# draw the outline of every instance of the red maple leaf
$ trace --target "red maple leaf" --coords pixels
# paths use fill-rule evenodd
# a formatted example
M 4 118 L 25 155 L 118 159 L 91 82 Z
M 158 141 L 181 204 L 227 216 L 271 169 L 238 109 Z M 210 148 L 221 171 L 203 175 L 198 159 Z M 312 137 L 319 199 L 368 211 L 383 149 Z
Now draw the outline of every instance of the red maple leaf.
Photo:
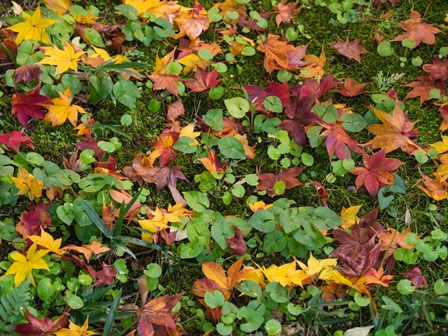
M 218 73 L 215 69 L 208 74 L 203 68 L 198 68 L 195 73 L 194 79 L 189 79 L 185 80 L 185 86 L 189 88 L 193 92 L 202 92 L 214 87 L 220 83 L 223 79 L 218 79 Z
M 439 80 L 444 81 L 448 80 L 448 59 L 445 59 L 441 60 L 437 58 L 434 58 L 432 64 L 426 64 L 422 66 L 423 70 L 429 73 L 430 73 L 430 77 L 434 80 Z
M 17 225 L 16 230 L 25 237 L 32 235 L 39 235 L 42 229 L 46 229 L 52 225 L 52 219 L 50 214 L 47 210 L 51 203 L 45 203 L 41 202 L 27 207 L 28 213 L 23 212 L 21 215 L 21 221 Z
M 411 281 L 413 285 L 417 288 L 423 287 L 427 287 L 428 285 L 426 278 L 424 276 L 421 271 L 418 267 L 409 270 L 404 273 L 404 275 L 407 279 Z
M 337 91 L 336 92 L 346 97 L 352 97 L 366 93 L 367 92 L 369 92 L 363 89 L 370 83 L 362 83 L 358 84 L 354 79 L 350 78 L 346 78 L 344 83 L 342 83 L 339 85 L 341 89 Z
M 415 43 L 412 49 L 416 48 L 420 43 L 423 43 L 431 45 L 435 44 L 435 34 L 442 32 L 439 29 L 435 28 L 433 24 L 424 23 L 420 13 L 416 11 L 412 10 L 411 13 L 411 18 L 403 21 L 399 23 L 399 27 L 408 32 L 401 34 L 396 37 L 393 41 L 402 41 L 406 39 L 412 39 Z
M 22 132 L 14 130 L 10 135 L 7 133 L 0 134 L 0 143 L 5 145 L 12 150 L 17 153 L 18 153 L 21 145 L 24 145 L 30 148 L 34 148 L 34 143 L 32 139 L 27 136 L 24 136 Z
M 142 308 L 137 311 L 137 316 L 138 320 L 137 329 L 139 335 L 152 336 L 171 336 L 182 335 L 183 333 L 176 324 L 175 320 L 178 314 L 172 311 L 173 307 L 177 304 L 181 297 L 181 295 L 170 294 L 168 295 L 158 297 L 146 303 Z
M 331 47 L 337 51 L 340 54 L 350 59 L 354 59 L 359 63 L 361 63 L 361 54 L 367 53 L 368 51 L 362 46 L 358 44 L 362 41 L 359 38 L 352 41 L 347 40 L 345 41 L 338 39 L 338 41 L 332 44 L 331 43 Z
M 12 107 L 12 113 L 16 115 L 19 121 L 24 128 L 26 128 L 30 118 L 43 119 L 45 114 L 43 110 L 41 105 L 50 101 L 51 99 L 50 97 L 40 94 L 41 82 L 35 88 L 23 94 L 18 94 L 20 93 L 13 94 L 11 103 Z
M 406 95 L 405 99 L 410 98 L 420 97 L 420 105 L 427 100 L 431 99 L 431 93 L 430 95 L 431 90 L 435 89 L 439 89 L 443 93 L 445 88 L 445 84 L 440 82 L 436 83 L 434 79 L 430 76 L 423 75 L 418 77 L 416 81 L 406 84 L 406 86 L 414 88 Z
M 351 173 L 357 176 L 355 183 L 357 189 L 364 185 L 371 196 L 374 197 L 377 195 L 379 189 L 384 186 L 393 184 L 395 182 L 393 174 L 389 172 L 396 170 L 403 164 L 400 160 L 392 158 L 386 158 L 386 151 L 383 149 L 369 157 L 365 152 L 363 155 L 363 163 L 365 167 L 358 167 L 350 170 Z
M 22 81 L 26 83 L 27 85 L 30 81 L 34 80 L 38 81 L 39 80 L 40 70 L 41 67 L 38 65 L 32 65 L 26 64 L 17 68 L 14 72 L 14 84 L 16 84 Z
M 50 336 L 54 335 L 54 333 L 67 325 L 69 321 L 69 316 L 68 312 L 63 312 L 65 313 L 54 321 L 47 317 L 44 317 L 42 320 L 35 316 L 30 313 L 28 309 L 25 309 L 25 314 L 29 322 L 30 323 L 20 323 L 14 328 L 14 332 L 24 336 Z
M 265 173 L 257 174 L 259 181 L 259 185 L 257 186 L 257 190 L 267 190 L 268 196 L 273 197 L 278 196 L 273 188 L 276 183 L 282 180 L 285 184 L 286 189 L 291 189 L 296 187 L 302 185 L 302 184 L 296 177 L 301 174 L 305 167 L 296 167 L 294 168 L 288 168 L 284 170 L 277 175 L 272 173 Z
M 350 137 L 342 126 L 338 124 L 330 124 L 323 122 L 319 122 L 320 125 L 324 127 L 325 130 L 319 135 L 326 137 L 325 142 L 328 154 L 330 159 L 335 153 L 339 160 L 351 159 L 351 151 L 357 153 L 361 153 L 363 152 L 359 144 Z

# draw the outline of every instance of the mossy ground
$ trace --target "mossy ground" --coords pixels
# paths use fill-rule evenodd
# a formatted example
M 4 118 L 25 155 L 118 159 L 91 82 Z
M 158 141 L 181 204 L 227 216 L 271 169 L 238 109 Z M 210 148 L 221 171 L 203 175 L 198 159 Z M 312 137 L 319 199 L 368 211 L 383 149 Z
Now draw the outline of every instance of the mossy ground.
M 423 73 L 420 67 L 413 66 L 409 59 L 402 67 L 399 57 L 421 57 L 423 64 L 430 63 L 437 54 L 440 47 L 448 45 L 448 36 L 446 32 L 438 35 L 436 46 L 422 45 L 411 52 L 397 43 L 393 43 L 396 55 L 389 57 L 380 57 L 376 51 L 376 43 L 373 37 L 376 31 L 387 39 L 391 39 L 401 32 L 396 23 L 408 17 L 411 9 L 424 13 L 432 22 L 441 23 L 448 8 L 447 0 L 404 0 L 402 5 L 392 11 L 393 16 L 386 20 L 383 16 L 385 12 L 361 10 L 361 22 L 339 26 L 329 23 L 334 15 L 325 8 L 310 6 L 304 9 L 293 22 L 293 26 L 302 24 L 310 38 L 300 35 L 295 45 L 308 44 L 308 51 L 318 55 L 324 48 L 327 58 L 326 73 L 334 75 L 339 80 L 350 77 L 359 82 L 370 82 L 369 91 L 373 93 L 383 93 L 374 84 L 380 69 L 386 75 L 405 73 L 404 77 L 392 86 L 402 100 L 410 89 L 403 86 Z M 149 101 L 154 98 L 167 105 L 172 97 L 162 97 L 160 93 L 142 87 L 142 96 L 134 109 L 126 111 L 121 107 L 107 102 L 96 108 L 93 117 L 104 125 L 119 125 L 121 116 L 126 112 L 133 117 L 133 123 L 121 129 L 130 136 L 115 135 L 123 142 L 123 147 L 115 155 L 118 159 L 120 168 L 131 163 L 135 155 L 151 149 L 149 141 L 155 140 L 165 126 L 165 107 L 155 114 L 147 108 Z M 413 231 L 422 234 L 435 225 L 431 217 L 437 217 L 441 230 L 448 231 L 448 208 L 445 202 L 437 203 L 437 212 L 429 212 L 430 199 L 415 187 L 420 177 L 417 168 L 432 170 L 430 163 L 421 167 L 415 160 L 406 156 L 396 155 L 407 163 L 397 172 L 410 188 L 405 196 L 398 195 L 391 205 L 397 209 L 397 217 L 384 212 L 380 219 L 383 224 L 401 230 L 410 225 Z M 323 182 L 327 174 L 332 171 L 327 155 L 315 155 L 315 165 L 304 173 L 305 179 L 322 181 L 330 194 L 329 207 L 336 210 L 356 204 L 363 204 L 362 215 L 377 205 L 366 194 L 353 192 L 353 176 L 340 177 L 332 184 Z M 175 261 L 179 267 L 171 268 L 162 279 L 162 285 L 174 293 L 186 293 L 184 300 L 188 309 L 181 311 L 182 325 L 189 334 L 198 336 L 202 321 L 194 316 L 200 306 L 191 294 L 190 285 L 202 276 L 197 265 L 179 259 Z M 46 123 L 39 122 L 31 125 L 33 139 L 36 145 L 36 151 L 49 160 L 61 163 L 62 156 L 74 152 L 75 133 L 69 124 L 55 129 Z M 221 84 L 224 88 L 226 97 L 233 97 L 244 85 L 255 85 L 266 86 L 267 82 L 276 80 L 274 75 L 269 76 L 262 68 L 263 55 L 259 54 L 253 57 L 246 57 L 234 64 L 228 63 L 228 70 Z M 439 140 L 438 126 L 441 120 L 436 107 L 430 103 L 419 104 L 417 99 L 405 100 L 406 109 L 412 120 L 418 121 L 419 135 L 418 141 L 424 146 Z M 370 52 L 362 56 L 362 62 L 358 63 L 338 55 L 329 45 L 339 38 L 352 40 L 360 37 L 363 46 Z M 186 95 L 182 98 L 186 111 L 185 116 L 180 119 L 182 123 L 190 122 L 207 111 L 210 103 L 215 107 L 223 107 L 208 99 L 207 94 L 197 95 Z M 267 144 L 256 144 L 256 160 L 241 163 L 237 169 L 236 175 L 259 168 L 266 173 L 273 164 L 266 154 Z M 298 205 L 320 205 L 320 199 L 311 185 L 288 192 L 284 196 L 296 201 Z M 184 166 L 183 171 L 189 181 L 178 183 L 179 190 L 190 190 L 195 184 L 196 164 L 179 156 L 175 163 Z M 225 207 L 218 198 L 212 204 L 225 215 L 236 215 L 247 216 L 247 207 L 243 201 L 234 201 L 231 208 Z M 350 100 L 339 95 L 337 102 L 345 103 L 357 113 L 364 114 L 369 110 L 370 98 L 366 96 Z M 430 264 L 422 268 L 429 282 L 448 276 L 448 263 L 438 265 Z M 152 186 L 150 198 L 153 205 L 167 206 L 170 198 L 168 191 L 157 191 Z M 7 107 L 1 107 L 2 128 L 7 131 L 17 128 L 17 124 Z M 113 7 L 118 1 L 97 0 L 87 2 L 96 6 L 109 16 L 113 15 Z M 152 64 L 163 43 L 155 43 L 145 50 L 142 61 Z M 276 26 L 271 18 L 269 31 L 284 35 L 285 28 Z M 272 9 L 270 1 L 253 2 L 254 8 Z M 394 289 L 382 289 L 383 294 L 392 297 L 398 296 Z M 214 34 L 204 34 L 205 42 L 213 42 Z M 208 9 L 215 2 L 206 0 L 203 4 Z M 410 222 L 405 222 L 404 217 L 407 210 L 410 214 Z M 184 6 L 192 5 L 194 1 L 180 1 Z M 86 5 L 85 1 L 77 0 L 75 4 Z M 6 8 L 3 2 L 0 6 L 0 12 Z M 262 261 L 253 256 L 254 262 Z

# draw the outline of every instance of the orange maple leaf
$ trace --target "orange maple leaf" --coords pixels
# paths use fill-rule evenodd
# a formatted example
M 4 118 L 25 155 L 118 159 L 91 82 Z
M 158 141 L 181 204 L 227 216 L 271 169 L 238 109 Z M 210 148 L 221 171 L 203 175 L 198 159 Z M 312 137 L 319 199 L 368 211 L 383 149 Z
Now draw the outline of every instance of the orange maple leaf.
M 287 42 L 279 40 L 280 36 L 273 34 L 269 34 L 266 41 L 261 41 L 256 50 L 260 51 L 265 54 L 264 65 L 265 69 L 270 73 L 276 70 L 288 69 L 289 63 L 287 53 L 295 50 L 295 47 Z
M 51 104 L 43 104 L 41 105 L 49 111 L 45 116 L 44 120 L 52 123 L 52 126 L 57 126 L 61 125 L 68 119 L 75 128 L 77 123 L 78 117 L 78 113 L 87 113 L 84 109 L 78 105 L 71 105 L 72 101 L 72 95 L 69 86 L 63 93 L 59 92 L 59 97 L 51 100 Z
M 368 130 L 375 135 L 375 138 L 365 144 L 373 147 L 371 148 L 383 148 L 388 153 L 400 147 L 405 153 L 411 153 L 418 149 L 422 148 L 410 139 L 417 137 L 417 129 L 413 129 L 416 122 L 409 121 L 409 116 L 404 112 L 397 101 L 392 114 L 372 108 L 375 114 L 383 124 L 375 124 L 367 127 Z
M 177 82 L 181 81 L 180 77 L 176 75 L 169 74 L 166 68 L 168 64 L 174 61 L 175 48 L 170 53 L 166 54 L 163 58 L 159 58 L 156 54 L 156 60 L 155 65 L 153 69 L 153 73 L 148 77 L 153 81 L 154 85 L 154 90 L 162 90 L 166 89 L 168 92 L 177 96 L 178 94 Z
M 435 28 L 433 24 L 424 23 L 419 12 L 412 10 L 411 13 L 411 18 L 407 20 L 403 21 L 399 24 L 400 28 L 407 31 L 407 33 L 401 34 L 396 37 L 393 41 L 402 41 L 406 39 L 412 39 L 415 43 L 412 49 L 416 48 L 421 42 L 430 45 L 435 44 L 435 35 L 441 32 L 439 29 Z
M 225 171 L 227 167 L 227 163 L 222 163 L 217 156 L 216 153 L 209 149 L 208 150 L 208 157 L 196 159 L 201 162 L 208 171 L 214 176 L 216 176 L 220 174 L 224 174 Z
M 186 35 L 192 40 L 197 39 L 202 32 L 208 29 L 210 20 L 208 17 L 207 11 L 204 8 L 197 0 L 192 9 L 185 10 L 181 10 L 178 15 L 174 20 L 177 25 L 179 29 L 179 33 L 172 36 L 173 38 L 178 39 Z

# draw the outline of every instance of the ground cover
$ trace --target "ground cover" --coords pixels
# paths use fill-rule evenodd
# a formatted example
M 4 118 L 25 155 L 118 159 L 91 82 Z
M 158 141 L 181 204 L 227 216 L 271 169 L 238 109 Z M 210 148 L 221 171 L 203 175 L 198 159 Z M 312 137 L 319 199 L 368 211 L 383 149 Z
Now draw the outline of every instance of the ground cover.
M 0 3 L 0 243 L 0 331 L 6 335 L 365 335 L 385 336 L 446 334 L 448 296 L 447 233 L 448 101 L 445 88 L 448 80 L 448 4 L 443 0 L 417 0 L 185 1 L 129 0 L 119 1 L 31 0 Z

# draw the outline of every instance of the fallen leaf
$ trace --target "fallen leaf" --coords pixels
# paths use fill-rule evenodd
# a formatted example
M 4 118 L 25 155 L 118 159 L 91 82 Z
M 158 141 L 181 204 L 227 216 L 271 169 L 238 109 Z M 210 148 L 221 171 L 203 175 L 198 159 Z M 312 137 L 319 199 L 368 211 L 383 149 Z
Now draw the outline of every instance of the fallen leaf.
M 41 11 L 39 5 L 31 16 L 24 11 L 22 14 L 24 21 L 16 24 L 7 28 L 7 29 L 18 33 L 15 40 L 18 45 L 25 40 L 33 40 L 49 44 L 52 43 L 46 29 L 57 22 L 56 20 L 41 17 Z
M 296 8 L 298 4 L 298 1 L 286 4 L 286 0 L 282 0 L 277 6 L 274 6 L 274 9 L 277 14 L 276 17 L 276 23 L 278 27 L 281 23 L 287 24 L 291 24 L 291 19 L 296 18 L 296 16 L 300 13 L 301 9 L 300 8 Z
M 331 47 L 337 51 L 340 54 L 350 59 L 354 59 L 359 63 L 361 63 L 361 54 L 367 53 L 368 52 L 365 48 L 360 45 L 361 39 L 360 40 L 359 38 L 352 41 L 347 40 L 345 41 L 338 39 L 338 42 L 331 44 Z
M 201 162 L 208 171 L 213 175 L 222 174 L 226 171 L 228 164 L 227 162 L 221 162 L 214 151 L 213 151 L 209 149 L 207 151 L 207 156 L 208 157 L 196 159 Z
M 24 168 L 20 166 L 17 177 L 11 177 L 15 185 L 19 190 L 16 195 L 23 195 L 28 194 L 28 196 L 31 201 L 42 196 L 43 182 L 37 179 Z
M 170 294 L 168 295 L 160 296 L 144 304 L 144 306 L 137 311 L 137 316 L 138 320 L 137 325 L 137 330 L 139 335 L 152 336 L 171 336 L 182 335 L 183 333 L 180 328 L 176 324 L 175 320 L 177 316 L 177 313 L 171 311 L 181 298 L 181 295 Z
M 44 0 L 44 3 L 46 7 L 54 12 L 59 16 L 60 16 L 65 13 L 68 13 L 70 8 L 72 5 L 72 1 L 70 0 Z
M 269 197 L 273 197 L 278 196 L 273 188 L 275 184 L 279 181 L 284 181 L 286 189 L 291 189 L 303 184 L 295 177 L 301 174 L 305 167 L 296 167 L 294 168 L 288 168 L 282 171 L 278 175 L 271 173 L 263 173 L 257 174 L 259 179 L 259 183 L 256 190 L 266 190 Z
M 18 84 L 22 81 L 27 84 L 31 81 L 36 80 L 34 81 L 38 81 L 41 70 L 41 67 L 37 65 L 33 65 L 26 64 L 19 66 L 14 72 L 14 84 Z
M 191 92 L 202 92 L 214 87 L 218 85 L 223 79 L 218 79 L 218 73 L 215 69 L 208 74 L 203 68 L 198 68 L 195 73 L 194 79 L 187 79 L 185 82 L 185 86 L 191 90 Z
M 430 77 L 434 80 L 448 81 L 448 59 L 444 59 L 442 60 L 438 58 L 434 58 L 432 64 L 424 64 L 422 68 L 426 72 L 430 73 Z
M 40 82 L 35 88 L 23 94 L 16 93 L 12 95 L 12 99 L 11 103 L 12 109 L 12 113 L 16 115 L 21 125 L 26 129 L 30 118 L 43 119 L 45 114 L 42 109 L 41 104 L 49 102 L 51 99 L 50 97 L 40 94 L 41 84 Z
M 55 75 L 61 74 L 71 69 L 71 70 L 78 71 L 78 62 L 80 61 L 80 57 L 86 53 L 82 51 L 75 52 L 73 46 L 68 42 L 66 42 L 62 50 L 55 46 L 51 47 L 42 47 L 43 50 L 46 57 L 41 60 L 38 64 L 42 64 L 55 65 L 56 67 Z
M 392 41 L 402 41 L 406 39 L 412 39 L 415 43 L 412 49 L 416 48 L 420 43 L 424 43 L 430 45 L 435 44 L 435 35 L 441 32 L 439 29 L 435 28 L 433 24 L 424 23 L 420 13 L 416 11 L 412 10 L 411 13 L 411 18 L 403 21 L 398 24 L 400 28 L 408 32 L 399 35 Z
M 384 149 L 387 153 L 391 152 L 400 147 L 405 153 L 411 153 L 420 148 L 411 138 L 415 138 L 417 135 L 417 129 L 414 129 L 415 122 L 409 121 L 409 117 L 401 108 L 399 103 L 397 102 L 392 113 L 392 114 L 372 108 L 374 112 L 383 124 L 375 124 L 367 127 L 368 130 L 376 136 L 365 145 L 370 145 L 375 149 L 380 148 Z
M 394 184 L 395 181 L 394 176 L 391 172 L 399 168 L 403 164 L 400 160 L 392 158 L 386 158 L 386 151 L 383 149 L 369 157 L 365 152 L 363 155 L 363 163 L 365 167 L 358 167 L 351 170 L 349 172 L 357 176 L 355 183 L 357 191 L 364 184 L 371 197 L 375 197 L 381 187 Z
M 183 104 L 181 100 L 178 100 L 173 103 L 170 104 L 167 109 L 167 118 L 172 122 L 176 121 L 178 117 L 183 116 L 185 112 L 185 109 Z
M 14 130 L 10 134 L 6 133 L 0 134 L 0 144 L 3 144 L 15 152 L 18 153 L 20 149 L 20 146 L 23 145 L 29 148 L 34 148 L 34 143 L 32 139 L 30 137 L 23 135 L 23 133 L 19 131 Z
M 273 34 L 269 34 L 265 42 L 261 40 L 259 46 L 258 44 L 257 50 L 265 54 L 264 63 L 265 70 L 271 73 L 276 70 L 288 69 L 289 63 L 287 53 L 295 50 L 295 47 L 287 42 L 279 40 L 280 36 Z
M 197 39 L 202 32 L 208 29 L 210 21 L 208 17 L 207 12 L 201 4 L 196 0 L 192 9 L 180 11 L 174 20 L 177 25 L 179 29 L 179 33 L 172 36 L 173 38 L 178 39 L 186 35 L 192 40 Z
M 71 105 L 72 101 L 72 94 L 70 88 L 71 87 L 67 87 L 63 93 L 61 92 L 58 93 L 59 97 L 51 100 L 51 104 L 41 104 L 44 108 L 48 109 L 48 113 L 45 116 L 44 120 L 52 123 L 52 126 L 57 126 L 61 125 L 68 119 L 73 126 L 76 127 L 78 118 L 78 113 L 87 113 L 81 106 L 75 104 Z
M 234 226 L 234 228 L 235 234 L 227 239 L 227 244 L 232 250 L 232 254 L 237 255 L 242 255 L 247 251 L 247 247 L 240 229 L 238 227 Z
M 71 321 L 69 323 L 69 328 L 63 328 L 58 331 L 54 332 L 54 336 L 70 336 L 79 335 L 86 336 L 97 335 L 97 333 L 87 330 L 89 329 L 88 320 L 89 318 L 87 317 L 84 322 L 82 326 L 77 325 Z
M 55 332 L 59 330 L 65 326 L 69 323 L 69 316 L 68 312 L 64 312 L 60 317 L 53 321 L 53 320 L 47 317 L 40 319 L 29 312 L 29 310 L 25 308 L 25 315 L 29 323 L 20 323 L 14 328 L 14 332 L 15 332 L 23 336 L 52 336 Z
M 93 255 L 98 255 L 102 253 L 106 252 L 110 250 L 110 248 L 101 244 L 101 243 L 97 241 L 93 241 L 92 243 L 88 244 L 84 244 L 81 246 L 77 246 L 72 244 L 67 246 L 63 247 L 64 250 L 73 251 L 75 251 L 83 254 L 87 261 L 88 262 L 89 262 Z
M 445 84 L 440 82 L 436 83 L 432 77 L 423 75 L 416 78 L 418 80 L 405 85 L 408 87 L 414 88 L 406 95 L 405 99 L 412 98 L 420 97 L 420 105 L 427 100 L 431 99 L 431 90 L 436 89 L 440 90 L 441 94 L 444 94 Z
M 417 288 L 423 287 L 427 287 L 428 285 L 426 278 L 424 276 L 421 271 L 419 267 L 414 267 L 414 268 L 407 271 L 404 274 L 405 277 L 412 282 L 413 285 Z
M 364 83 L 358 84 L 354 79 L 350 78 L 346 78 L 344 83 L 340 84 L 341 89 L 336 91 L 337 92 L 342 95 L 346 97 L 352 97 L 360 95 L 369 92 L 363 89 L 370 83 Z

